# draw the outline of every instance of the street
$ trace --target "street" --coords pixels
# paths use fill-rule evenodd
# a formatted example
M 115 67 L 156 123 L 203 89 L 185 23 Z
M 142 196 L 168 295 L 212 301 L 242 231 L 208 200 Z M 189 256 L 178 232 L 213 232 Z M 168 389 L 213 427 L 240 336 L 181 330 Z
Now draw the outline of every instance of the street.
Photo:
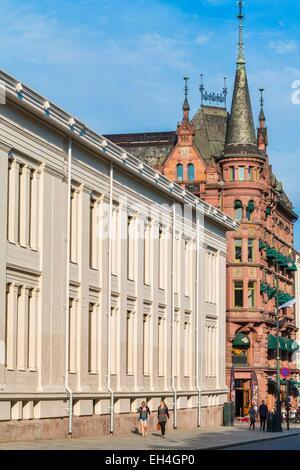
M 293 435 L 286 437 L 281 437 L 277 439 L 267 440 L 268 441 L 257 442 L 224 448 L 224 450 L 260 450 L 264 451 L 275 450 L 281 451 L 284 450 L 288 451 L 293 450 L 300 450 L 300 435 Z
M 202 428 L 195 430 L 167 430 L 166 439 L 162 439 L 159 432 L 153 432 L 144 438 L 137 434 L 106 436 L 53 440 L 38 440 L 31 442 L 20 442 L 0 443 L 0 450 L 115 450 L 154 450 L 158 451 L 163 450 L 199 450 L 225 448 L 229 450 L 268 449 L 300 449 L 300 426 L 293 426 L 289 433 L 285 430 L 278 438 L 277 434 L 257 431 L 249 431 L 248 426 L 242 425 L 237 425 L 233 427 Z

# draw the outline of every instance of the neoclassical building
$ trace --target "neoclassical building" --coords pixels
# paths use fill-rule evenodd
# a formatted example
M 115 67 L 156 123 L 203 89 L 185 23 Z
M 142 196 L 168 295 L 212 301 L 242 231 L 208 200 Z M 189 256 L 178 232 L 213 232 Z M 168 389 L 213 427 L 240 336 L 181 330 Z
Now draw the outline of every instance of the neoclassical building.
M 238 416 L 246 416 L 252 399 L 251 384 L 258 382 L 259 400 L 265 399 L 270 407 L 274 405 L 276 361 L 275 318 L 277 293 L 280 307 L 295 296 L 295 274 L 297 270 L 294 246 L 294 224 L 298 217 L 295 213 L 291 202 L 273 171 L 268 153 L 268 138 L 262 88 L 257 132 L 255 131 L 250 94 L 248 86 L 243 39 L 243 5 L 239 1 L 239 39 L 235 81 L 230 114 L 226 108 L 227 86 L 218 94 L 208 93 L 201 82 L 201 107 L 191 119 L 186 85 L 182 119 L 175 132 L 113 135 L 109 138 L 151 165 L 166 176 L 239 222 L 240 226 L 238 231 L 228 233 L 227 282 L 227 352 L 226 359 L 227 383 L 229 387 L 231 378 L 235 377 L 236 412 Z M 292 378 L 296 379 L 298 371 L 295 354 L 299 347 L 295 341 L 298 329 L 294 308 L 280 309 L 280 343 L 281 365 L 291 368 Z M 285 399 L 285 386 L 282 384 L 282 398 Z
M 0 440 L 20 440 L 129 432 L 137 426 L 137 408 L 144 399 L 152 411 L 156 409 L 161 398 L 165 398 L 171 411 L 171 425 L 180 428 L 222 424 L 223 405 L 227 398 L 225 367 L 226 284 L 225 279 L 227 249 L 226 232 L 239 229 L 239 223 L 170 180 L 116 145 L 89 129 L 81 122 L 2 71 L 0 78 L 7 102 L 0 106 L 0 164 L 1 168 L 0 205 Z M 152 416 L 151 426 L 157 425 Z

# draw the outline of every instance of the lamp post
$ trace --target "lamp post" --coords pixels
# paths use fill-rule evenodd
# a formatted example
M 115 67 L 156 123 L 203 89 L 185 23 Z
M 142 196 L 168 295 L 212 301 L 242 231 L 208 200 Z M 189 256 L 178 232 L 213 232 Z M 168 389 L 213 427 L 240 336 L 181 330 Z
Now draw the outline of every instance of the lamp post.
M 277 257 L 276 262 L 276 271 L 275 275 L 276 283 L 276 306 L 275 310 L 276 326 L 276 381 L 277 385 L 276 390 L 276 407 L 274 427 L 274 432 L 282 432 L 282 423 L 281 410 L 280 387 L 280 360 L 279 337 L 279 261 Z
M 279 260 L 277 256 L 276 261 L 276 271 L 275 275 L 276 283 L 276 307 L 275 311 L 276 325 L 276 385 L 277 383 L 276 392 L 276 407 L 274 427 L 274 432 L 282 432 L 282 422 L 281 409 L 280 386 L 280 347 L 279 338 L 280 340 L 279 334 L 280 330 L 279 321 Z M 282 245 L 278 251 L 279 254 L 281 251 L 286 245 Z

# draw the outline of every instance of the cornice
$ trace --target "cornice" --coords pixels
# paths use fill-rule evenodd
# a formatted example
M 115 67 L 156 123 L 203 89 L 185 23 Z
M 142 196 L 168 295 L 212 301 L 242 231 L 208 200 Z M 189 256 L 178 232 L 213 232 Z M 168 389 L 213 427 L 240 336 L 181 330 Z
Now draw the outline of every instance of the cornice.
M 138 176 L 150 185 L 167 194 L 173 199 L 179 201 L 183 204 L 190 204 L 196 209 L 202 209 L 205 216 L 214 221 L 214 223 L 228 230 L 235 230 L 238 224 L 231 218 L 220 211 L 215 209 L 189 192 L 184 190 L 177 184 L 172 182 L 163 175 L 157 172 L 152 168 L 144 163 L 142 167 L 139 159 L 128 153 L 125 153 L 121 148 L 89 129 L 80 121 L 71 116 L 61 109 L 15 79 L 2 71 L 0 74 L 0 79 L 5 87 L 7 98 L 11 99 L 18 107 L 28 110 L 34 115 L 44 122 L 54 127 L 64 133 L 66 137 L 70 138 L 93 150 L 98 155 Z

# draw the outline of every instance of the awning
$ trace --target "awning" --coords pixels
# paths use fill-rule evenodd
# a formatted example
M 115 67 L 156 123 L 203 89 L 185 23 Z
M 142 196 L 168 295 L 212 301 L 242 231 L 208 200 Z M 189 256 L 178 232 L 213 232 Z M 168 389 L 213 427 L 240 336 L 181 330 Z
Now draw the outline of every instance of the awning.
M 278 254 L 278 262 L 280 266 L 285 267 L 289 267 L 289 263 L 287 258 L 283 255 L 279 253 Z
M 299 346 L 297 342 L 292 339 L 281 337 L 279 337 L 279 349 L 282 351 L 287 351 L 293 353 L 299 350 Z M 273 335 L 268 335 L 268 349 L 271 350 L 276 350 L 277 346 L 277 337 Z
M 260 290 L 261 294 L 267 293 L 268 291 L 268 285 L 266 283 L 262 282 L 261 282 L 260 286 Z
M 287 350 L 292 353 L 293 353 L 299 350 L 299 345 L 295 340 L 291 339 L 287 339 L 286 341 L 287 345 Z
M 292 265 L 286 268 L 288 271 L 292 271 L 294 272 L 298 271 L 298 269 L 295 263 L 292 264 Z
M 277 348 L 277 337 L 273 335 L 269 335 L 268 338 L 268 349 L 271 350 L 276 350 Z M 281 337 L 279 337 L 279 349 L 282 351 L 287 351 L 287 346 L 285 338 Z
M 235 337 L 232 343 L 233 347 L 239 348 L 243 347 L 244 348 L 249 348 L 250 346 L 250 340 L 248 336 L 249 335 L 243 334 L 245 333 L 238 332 Z
M 267 249 L 268 246 L 267 245 L 264 241 L 260 240 L 259 244 L 259 248 L 260 250 L 264 250 Z
M 270 259 L 277 259 L 278 254 L 276 250 L 273 248 L 268 247 L 267 250 L 267 258 Z
M 248 203 L 247 209 L 251 212 L 253 212 L 255 208 L 255 207 L 254 203 L 251 199 Z
M 236 200 L 235 203 L 235 209 L 242 208 L 243 206 L 241 201 L 240 200 Z
M 276 292 L 276 288 L 273 288 L 270 286 L 267 287 L 267 291 L 268 299 L 270 300 L 275 296 Z

